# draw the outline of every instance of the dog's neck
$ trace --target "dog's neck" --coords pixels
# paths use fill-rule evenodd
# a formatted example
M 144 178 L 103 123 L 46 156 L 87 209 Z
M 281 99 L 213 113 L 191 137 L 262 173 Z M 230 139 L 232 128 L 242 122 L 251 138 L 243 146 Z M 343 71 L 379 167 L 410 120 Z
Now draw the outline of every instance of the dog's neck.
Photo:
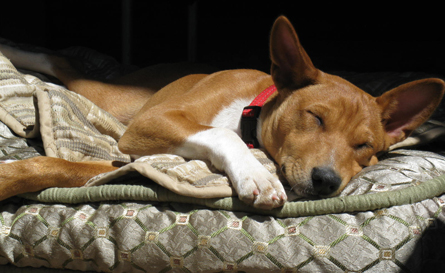
M 275 85 L 271 85 L 263 91 L 251 102 L 249 106 L 245 107 L 242 114 L 241 123 L 241 135 L 243 140 L 249 148 L 257 148 L 262 146 L 261 135 L 261 123 L 259 120 L 260 113 L 262 107 L 269 97 L 277 91 Z

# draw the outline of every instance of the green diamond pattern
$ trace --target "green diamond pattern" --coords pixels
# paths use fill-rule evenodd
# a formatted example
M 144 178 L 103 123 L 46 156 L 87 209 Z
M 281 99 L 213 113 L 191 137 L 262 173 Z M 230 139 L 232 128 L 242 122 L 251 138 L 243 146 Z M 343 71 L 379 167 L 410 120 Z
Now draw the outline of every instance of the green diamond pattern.
M 111 272 L 199 272 L 235 272 L 239 271 L 252 272 L 259 268 L 267 269 L 273 272 L 313 272 L 322 264 L 325 269 L 334 272 L 380 272 L 377 270 L 401 270 L 405 272 L 415 272 L 406 262 L 406 251 L 412 251 L 427 228 L 434 228 L 443 218 L 444 197 L 429 201 L 428 207 L 437 206 L 428 218 L 422 216 L 405 218 L 394 213 L 393 208 L 370 212 L 360 213 L 356 215 L 342 214 L 311 217 L 279 219 L 233 212 L 198 209 L 180 212 L 165 206 L 131 203 L 71 206 L 33 204 L 20 207 L 14 215 L 4 211 L 0 216 L 0 246 L 0 261 L 10 260 L 18 266 L 41 266 L 57 268 Z M 395 234 L 390 237 L 384 236 L 376 227 L 385 229 L 385 235 Z M 5 252 L 6 244 L 13 246 L 10 253 Z

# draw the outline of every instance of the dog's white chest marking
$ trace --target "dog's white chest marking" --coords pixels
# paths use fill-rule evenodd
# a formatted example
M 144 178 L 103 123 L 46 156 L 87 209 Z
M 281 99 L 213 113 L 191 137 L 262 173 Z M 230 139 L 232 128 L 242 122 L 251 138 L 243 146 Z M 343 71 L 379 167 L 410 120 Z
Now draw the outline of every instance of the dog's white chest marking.
M 254 98 L 248 98 L 244 99 L 240 99 L 236 100 L 217 114 L 209 125 L 213 127 L 220 128 L 226 128 L 235 132 L 239 136 L 241 136 L 241 117 L 243 110 L 245 106 L 249 105 Z

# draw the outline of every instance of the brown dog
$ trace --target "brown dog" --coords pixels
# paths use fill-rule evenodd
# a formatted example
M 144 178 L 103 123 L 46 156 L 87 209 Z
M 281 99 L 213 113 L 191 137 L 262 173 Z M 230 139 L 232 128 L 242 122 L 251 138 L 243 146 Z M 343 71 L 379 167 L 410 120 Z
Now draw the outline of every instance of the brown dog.
M 418 126 L 427 120 L 438 105 L 444 93 L 444 82 L 439 79 L 425 79 L 405 84 L 386 93 L 380 97 L 374 98 L 342 78 L 325 73 L 315 68 L 302 46 L 290 22 L 284 17 L 279 17 L 272 28 L 270 48 L 272 64 L 271 75 L 256 70 L 239 70 L 223 71 L 211 74 L 193 74 L 182 77 L 185 71 L 162 68 L 143 70 L 108 83 L 87 79 L 73 68 L 66 59 L 50 55 L 25 52 L 4 46 L 0 49 L 16 66 L 36 70 L 57 77 L 70 89 L 86 97 L 116 117 L 129 127 L 118 143 L 122 152 L 137 156 L 161 153 L 173 153 L 187 158 L 208 160 L 218 169 L 226 172 L 241 200 L 258 208 L 269 209 L 283 205 L 287 198 L 281 182 L 269 173 L 250 153 L 246 144 L 241 138 L 241 118 L 244 107 L 248 105 L 261 93 L 259 100 L 266 101 L 257 119 L 253 112 L 253 118 L 257 123 L 256 136 L 253 140 L 266 149 L 280 167 L 283 174 L 297 194 L 309 196 L 331 196 L 339 194 L 351 178 L 363 168 L 377 162 L 376 153 L 387 150 L 390 145 L 403 140 Z M 0 166 L 0 200 L 21 193 L 40 190 L 49 187 L 76 187 L 84 185 L 91 177 L 118 168 L 111 162 L 69 162 L 58 158 L 39 157 Z M 246 113 L 258 111 L 258 107 L 252 107 Z M 269 97 L 263 97 L 263 89 Z

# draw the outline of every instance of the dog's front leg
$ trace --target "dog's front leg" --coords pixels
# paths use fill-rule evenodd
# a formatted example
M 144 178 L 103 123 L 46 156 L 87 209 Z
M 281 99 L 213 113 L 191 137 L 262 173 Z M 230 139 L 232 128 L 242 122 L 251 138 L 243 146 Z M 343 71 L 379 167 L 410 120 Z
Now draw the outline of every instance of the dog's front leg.
M 275 177 L 252 155 L 247 146 L 235 132 L 229 129 L 220 127 L 212 127 L 195 122 L 200 119 L 195 115 L 196 110 L 179 110 L 181 106 L 167 104 L 141 110 L 135 118 L 119 141 L 119 149 L 124 153 L 140 156 L 163 153 L 172 153 L 190 159 L 209 160 L 212 165 L 227 174 L 241 200 L 257 208 L 270 209 L 283 205 L 287 198 L 282 183 Z
M 265 209 L 271 209 L 277 207 L 282 206 L 287 199 L 282 183 L 275 177 L 254 157 L 245 144 L 236 133 L 228 129 L 222 128 L 212 128 L 202 131 L 188 137 L 184 144 L 175 149 L 174 153 L 187 158 L 208 159 L 218 169 L 226 172 L 239 196 L 241 200 L 258 208 Z

